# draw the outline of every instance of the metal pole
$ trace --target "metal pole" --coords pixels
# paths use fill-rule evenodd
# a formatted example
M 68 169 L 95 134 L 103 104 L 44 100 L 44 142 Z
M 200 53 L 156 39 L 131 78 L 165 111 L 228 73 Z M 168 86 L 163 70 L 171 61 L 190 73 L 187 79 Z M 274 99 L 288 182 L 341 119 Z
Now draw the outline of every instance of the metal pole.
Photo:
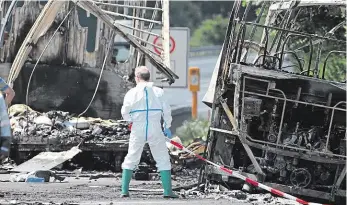
M 162 27 L 163 47 L 163 55 L 164 65 L 171 69 L 170 66 L 170 43 L 169 18 L 169 0 L 162 0 L 162 11 L 163 9 L 162 16 Z
M 197 91 L 192 91 L 192 119 L 196 119 L 197 117 Z

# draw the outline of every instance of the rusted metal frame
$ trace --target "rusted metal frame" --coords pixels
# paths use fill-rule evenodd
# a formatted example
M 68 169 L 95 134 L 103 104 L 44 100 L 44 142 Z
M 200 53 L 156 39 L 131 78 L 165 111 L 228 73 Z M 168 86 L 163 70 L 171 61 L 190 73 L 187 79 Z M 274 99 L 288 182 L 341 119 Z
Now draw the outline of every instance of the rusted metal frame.
M 253 64 L 256 65 L 258 62 L 260 58 L 264 56 L 264 54 L 262 54 L 258 56 L 256 60 L 255 60 Z M 277 59 L 279 62 L 280 60 L 278 56 L 268 55 L 267 56 L 267 57 L 271 57 Z
M 140 40 L 139 41 L 148 43 L 148 44 L 153 46 L 161 50 L 163 50 L 163 48 L 161 48 L 161 47 L 154 44 L 146 41 L 147 40 L 141 39 L 141 38 L 136 36 L 132 34 L 127 34 L 129 35 L 136 39 Z
M 264 67 L 265 61 L 267 50 L 269 39 L 269 33 L 268 28 L 265 28 L 266 41 L 264 49 L 263 63 L 262 64 Z M 271 52 L 271 48 L 270 51 L 268 52 Z
M 282 130 L 283 123 L 284 117 L 286 106 L 287 98 L 285 94 L 282 90 L 278 89 L 270 89 L 272 90 L 280 92 L 283 96 L 284 99 L 282 111 L 280 123 L 278 134 L 276 144 L 279 144 L 280 138 L 281 138 Z
M 346 51 L 330 51 L 324 61 L 324 63 L 322 73 L 322 79 L 324 79 L 325 75 L 325 73 L 327 61 L 331 54 L 336 53 L 341 53 L 339 54 L 343 53 L 346 54 Z
M 339 40 L 327 37 L 318 36 L 313 34 L 309 34 L 301 32 L 285 29 L 277 27 L 271 26 L 266 26 L 258 23 L 250 22 L 245 22 L 245 24 L 250 25 L 255 25 L 264 28 L 266 27 L 270 29 L 286 31 L 292 33 L 292 34 L 296 34 L 307 37 L 315 38 L 319 39 L 323 39 L 336 42 L 337 43 L 342 43 L 346 44 L 346 41 L 342 40 Z
M 281 27 L 283 28 L 287 28 L 287 30 L 291 31 L 292 27 L 293 26 L 295 22 L 297 17 L 298 17 L 299 13 L 295 16 L 293 20 L 294 22 L 290 28 L 288 28 L 289 26 L 290 20 L 293 12 L 296 8 L 292 9 L 291 9 L 289 13 L 285 13 L 289 15 L 284 18 L 286 18 L 286 22 L 283 24 L 286 24 Z M 286 31 L 280 31 L 281 33 L 280 37 L 278 41 L 277 47 L 276 48 L 275 53 L 278 53 L 281 46 L 281 42 L 288 32 Z M 270 52 L 272 50 L 271 48 Z M 300 13 L 300 10 L 299 11 Z
M 333 109 L 333 107 L 317 104 L 313 103 L 309 103 L 302 101 L 297 100 L 287 99 L 288 102 L 292 102 L 301 104 L 310 105 L 318 107 L 326 108 L 331 109 Z M 261 94 L 253 92 L 247 91 L 245 91 L 246 94 L 259 95 L 257 96 L 267 97 L 275 99 L 276 98 L 281 100 L 285 100 L 283 98 L 277 97 L 274 96 Z M 346 110 L 339 108 L 335 108 L 335 110 L 346 111 Z
M 238 1 L 234 1 L 233 13 L 234 17 L 232 20 L 232 31 L 230 41 L 234 42 L 236 38 L 237 40 L 239 35 L 236 36 L 236 31 L 237 25 L 239 21 L 238 16 L 241 5 L 241 0 L 236 0 Z M 236 60 L 237 50 L 239 43 L 239 41 L 236 41 L 236 43 L 230 43 L 231 48 L 229 49 L 233 52 L 231 52 L 229 57 L 231 60 L 231 62 L 235 62 Z M 239 32 L 240 34 L 241 27 L 239 27 Z M 229 59 L 228 62 L 230 62 Z
M 260 57 L 263 57 L 263 61 L 262 65 L 263 67 L 265 63 L 265 59 L 269 53 L 267 50 L 269 39 L 269 33 L 267 28 L 265 28 L 265 37 L 266 35 L 265 47 L 263 47 L 264 53 L 264 54 L 259 55 L 262 47 L 260 47 L 258 51 L 258 55 L 257 59 L 253 62 L 254 66 L 258 61 Z
M 318 54 L 316 60 L 315 66 L 314 73 L 313 73 L 315 78 L 318 78 L 319 76 L 319 64 L 321 56 L 322 50 L 323 41 L 322 40 L 319 44 L 318 49 Z M 343 25 L 345 24 L 345 21 L 343 21 L 337 25 L 333 28 L 327 33 L 324 35 L 327 36 L 333 34 L 335 31 Z
M 263 2 L 260 12 L 255 21 L 256 23 L 260 23 L 259 22 L 262 16 L 266 6 L 267 6 L 268 3 L 269 5 L 269 1 L 264 1 L 266 2 Z M 253 25 L 252 28 L 251 33 L 249 39 L 251 42 L 253 38 L 256 30 L 257 28 L 257 26 Z M 246 48 L 246 51 L 241 61 L 245 62 L 247 61 L 247 57 L 249 48 Z
M 258 96 L 269 97 L 271 98 L 284 100 L 283 108 L 282 113 L 279 130 L 279 133 L 278 133 L 276 145 L 280 144 L 279 143 L 280 138 L 282 130 L 282 127 L 284 116 L 286 104 L 287 101 L 293 101 L 291 102 L 301 103 L 301 101 L 292 100 L 288 99 L 283 91 L 278 89 L 269 89 L 269 85 L 270 81 L 257 79 L 255 78 L 244 76 L 243 79 L 243 87 L 242 94 L 243 92 L 242 103 L 242 109 L 241 114 L 243 117 L 244 109 L 244 93 L 258 95 Z M 268 82 L 267 94 L 265 95 L 255 93 L 246 91 L 245 87 L 246 81 L 246 79 L 256 80 L 257 81 Z M 340 101 L 342 102 L 337 103 L 334 107 L 326 106 L 321 105 L 320 107 L 328 108 L 333 109 L 329 128 L 328 133 L 326 147 L 325 152 L 321 152 L 319 153 L 324 153 L 326 154 L 328 143 L 329 145 L 329 140 L 331 129 L 335 108 L 342 103 L 347 103 L 344 101 Z M 282 99 L 277 97 L 268 95 L 268 91 L 270 90 L 274 90 L 282 93 L 283 97 Z M 243 120 L 241 120 L 241 123 L 243 123 Z
M 233 46 L 232 42 L 234 34 L 235 28 L 236 27 L 234 21 L 235 16 L 236 16 L 235 12 L 237 5 L 237 3 L 241 3 L 238 1 L 233 3 L 233 7 L 230 14 L 228 27 L 226 33 L 224 41 L 223 46 L 220 64 L 220 68 L 218 74 L 218 76 L 222 76 L 222 86 L 221 90 L 224 90 L 227 74 L 229 67 L 229 60 L 231 56 L 234 49 L 231 47 Z
M 294 51 L 283 51 L 283 54 L 292 54 L 298 62 L 300 70 L 301 71 L 303 71 L 303 67 L 299 57 L 297 55 Z M 281 62 L 281 68 L 283 64 L 283 61 L 279 61 Z M 278 54 L 280 53 L 275 53 Z
M 129 26 L 119 23 L 116 23 L 119 25 L 127 28 L 132 29 L 136 31 L 142 32 L 150 35 L 156 36 L 161 38 L 161 35 L 158 35 L 158 34 L 143 30 Z
M 241 59 L 242 51 L 245 38 L 246 30 L 246 26 L 245 24 L 241 24 L 238 37 L 237 40 L 237 47 L 235 47 L 235 60 L 237 64 L 239 64 Z M 241 41 L 239 45 L 240 38 L 241 36 Z
M 270 85 L 271 81 L 267 81 L 265 79 L 265 82 L 269 83 L 268 84 L 267 93 L 267 97 L 268 95 L 269 90 L 271 90 L 279 92 L 283 95 L 283 105 L 281 117 L 278 133 L 277 138 L 276 144 L 278 145 L 279 143 L 280 137 L 281 139 L 282 129 L 283 123 L 286 106 L 287 100 L 287 98 L 285 94 L 282 90 L 273 88 L 270 88 Z M 245 87 L 246 83 L 246 79 L 261 81 L 264 81 L 264 80 L 259 80 L 255 78 L 247 77 L 249 76 L 244 76 L 243 79 L 243 87 L 242 94 L 243 92 L 242 102 L 243 100 L 242 109 L 242 117 L 244 114 L 244 94 L 246 90 Z M 243 124 L 243 119 L 242 122 Z M 276 97 L 275 99 L 277 99 Z
M 141 51 L 149 60 L 154 66 L 156 66 L 159 71 L 160 71 L 169 78 L 169 82 L 167 83 L 171 84 L 174 83 L 175 79 L 176 79 L 180 78 L 160 61 L 156 55 L 152 55 L 149 51 L 149 50 L 144 47 L 136 40 L 131 36 L 122 31 L 118 26 L 114 25 L 113 20 L 110 16 L 104 14 L 104 12 L 98 7 L 94 5 L 89 1 L 88 0 L 84 1 L 71 0 L 75 3 L 79 2 L 78 3 L 82 8 L 91 12 L 97 17 L 114 30 L 121 36 L 125 39 L 133 46 Z
M 265 175 L 262 171 L 259 164 L 258 163 L 255 158 L 252 151 L 251 150 L 248 145 L 246 147 L 245 140 L 247 140 L 242 137 L 244 136 L 239 135 L 239 138 L 242 144 L 251 160 L 253 164 L 259 173 L 263 174 L 265 177 Z M 242 128 L 244 123 L 244 108 L 245 100 L 244 102 L 245 96 L 244 92 L 242 92 L 242 96 L 241 119 L 241 123 L 240 127 Z M 242 83 L 242 90 L 245 90 L 245 76 L 243 76 L 243 80 L 238 82 Z M 239 129 L 235 129 L 238 131 L 239 131 Z M 260 172 L 258 171 L 259 169 L 260 171 Z M 269 81 L 268 84 L 269 85 Z M 267 87 L 269 88 L 269 86 Z M 241 90 L 241 87 L 240 88 Z
M 246 137 L 245 141 L 248 145 L 259 149 L 266 150 L 273 153 L 285 156 L 287 156 L 310 161 L 314 161 L 320 163 L 341 164 L 345 164 L 346 162 L 346 156 L 344 156 L 333 154 L 329 154 L 333 156 L 328 156 L 330 157 L 336 157 L 340 159 L 333 159 L 331 158 L 327 159 L 326 156 L 319 156 L 322 155 L 328 155 L 325 153 L 315 151 L 311 151 L 306 149 L 289 146 L 283 145 L 278 145 L 274 143 L 254 139 L 245 133 L 238 131 L 237 132 L 216 128 L 212 128 L 215 132 L 219 132 L 234 135 L 232 136 L 237 136 L 241 139 L 240 135 L 244 135 Z M 284 150 L 287 149 L 293 149 L 296 151 L 288 150 Z
M 276 51 L 277 53 L 279 49 L 281 44 L 281 41 L 283 37 L 287 32 L 283 30 L 279 30 L 276 34 L 275 38 L 274 39 L 270 48 L 269 52 L 271 52 L 275 45 L 277 41 L 277 37 L 278 38 L 278 42 L 275 53 Z M 280 27 L 283 28 L 287 28 L 290 18 L 291 15 L 293 11 L 291 8 L 291 10 L 287 10 L 285 14 L 282 22 L 281 23 Z M 279 39 L 278 37 L 279 35 Z
M 339 189 L 340 186 L 343 180 L 346 176 L 346 163 L 342 171 L 341 172 L 341 173 L 334 186 L 334 189 L 336 189 L 331 191 L 333 191 L 332 193 Z
M 231 33 L 232 38 L 234 38 L 236 29 L 236 25 L 238 21 L 239 21 L 237 17 L 238 17 L 239 12 L 241 5 L 241 0 L 237 0 L 235 1 L 234 2 L 233 11 L 231 12 L 235 12 L 233 14 L 234 18 L 232 20 L 233 27 L 232 28 L 232 35 Z
M 302 188 L 298 188 L 290 186 L 274 183 L 264 183 L 264 184 L 276 189 L 278 189 L 286 193 L 296 194 L 301 195 L 317 198 L 329 200 L 330 196 L 329 197 L 329 193 L 326 192 L 309 189 Z
M 325 150 L 327 150 L 329 142 L 331 132 L 332 124 L 333 120 L 336 107 L 343 103 L 346 104 L 347 104 L 346 101 L 342 101 L 338 102 L 332 109 L 332 112 L 329 126 L 327 138 L 327 142 L 325 148 Z M 346 113 L 346 110 L 345 111 Z
M 319 65 L 322 52 L 322 49 L 323 41 L 321 41 L 318 46 L 318 53 L 316 57 L 314 68 L 313 73 L 313 77 L 315 78 L 319 78 Z M 309 76 L 309 73 L 308 74 Z
M 315 78 L 318 78 L 319 76 L 319 64 L 322 52 L 323 40 L 321 40 L 318 46 L 318 54 L 316 58 L 315 66 L 313 74 Z M 327 33 L 324 35 L 327 36 L 333 34 L 335 31 L 343 25 L 344 25 L 345 21 L 343 21 L 333 28 Z
M 152 14 L 152 15 L 151 19 L 154 20 L 157 14 L 157 10 L 154 10 Z M 150 23 L 148 27 L 148 32 L 152 31 L 154 23 Z M 150 35 L 147 35 L 146 41 L 146 42 L 145 41 L 144 44 L 145 47 L 146 45 L 146 44 L 147 41 L 148 42 Z M 155 8 L 159 7 L 159 2 L 161 1 L 157 0 L 155 6 Z M 140 58 L 140 60 L 138 61 L 142 62 L 144 57 L 144 55 L 141 55 Z M 161 34 L 160 37 L 162 38 Z
M 240 35 L 241 36 L 241 42 L 240 47 L 236 55 L 237 55 L 236 60 L 237 63 L 240 63 L 242 53 L 243 45 L 245 40 L 246 30 L 246 25 L 244 23 L 248 15 L 250 8 L 252 4 L 252 2 L 250 1 L 248 1 L 247 5 L 242 18 L 241 23 L 242 21 L 240 28 L 238 37 L 237 42 L 239 42 Z M 237 50 L 238 49 L 234 50 L 237 51 Z
M 343 24 L 342 25 L 346 22 L 343 21 L 328 32 L 327 33 L 324 37 L 321 38 L 325 38 L 326 39 L 322 39 L 321 39 L 313 41 L 313 45 L 315 45 L 322 42 L 322 41 L 327 40 L 326 38 L 327 38 L 329 37 L 325 37 L 328 36 L 327 34 L 330 34 L 334 33 L 336 29 L 338 29 L 341 25 L 339 24 Z M 299 50 L 309 45 L 307 44 L 306 44 L 302 46 L 295 49 L 295 50 Z M 337 41 L 343 41 L 341 42 L 346 43 L 346 41 L 333 39 L 329 39 L 329 40 L 334 41 L 334 40 Z M 313 38 L 315 38 L 314 35 Z
M 118 4 L 108 3 L 100 2 L 93 0 L 94 3 L 97 4 L 103 5 L 114 6 L 128 8 L 142 9 L 153 10 L 158 11 L 162 11 L 162 9 L 160 8 L 151 7 L 135 6 L 130 5 Z
M 329 200 L 331 198 L 330 197 L 329 193 L 321 191 L 310 189 L 296 187 L 280 184 L 268 182 L 263 182 L 263 184 L 282 191 L 286 193 L 301 195 L 312 197 Z M 336 195 L 341 196 L 346 196 L 346 190 L 338 190 L 336 193 Z M 234 179 L 234 178 L 230 176 L 226 177 L 228 178 L 221 178 L 222 180 L 227 182 L 231 179 L 235 180 Z M 212 173 L 217 174 L 219 174 L 220 173 L 218 169 L 211 169 L 213 170 Z
M 292 68 L 290 67 L 300 69 L 300 67 L 299 66 L 294 64 L 295 65 L 288 65 L 281 68 L 283 69 L 288 68 Z
M 263 172 L 252 151 L 248 145 L 245 141 L 246 139 L 241 136 L 240 134 L 239 138 L 247 154 L 251 161 L 258 173 L 264 176 L 265 176 L 265 173 Z M 238 130 L 236 123 L 236 121 L 234 117 L 225 100 L 223 99 L 221 99 L 221 103 L 224 110 L 226 114 L 234 129 L 234 130 Z
M 280 12 L 276 12 L 276 11 L 270 9 L 272 5 L 270 3 L 269 7 L 266 17 L 264 25 L 265 26 L 267 27 L 270 23 L 272 20 L 277 18 Z M 261 41 L 259 42 L 263 43 L 264 41 L 264 32 L 263 30 Z M 284 0 L 280 0 L 282 1 L 278 4 L 282 5 L 284 2 Z M 277 33 L 276 35 L 278 35 Z
M 210 127 L 210 130 L 223 133 L 234 135 L 238 135 L 240 133 L 237 131 L 232 130 L 232 131 L 222 129 L 213 127 Z
M 220 84 L 220 80 L 223 80 L 218 77 L 217 77 L 215 86 L 215 90 L 212 105 L 212 109 L 210 121 L 210 127 L 216 124 L 216 120 L 219 121 L 220 117 L 220 112 L 219 108 L 217 105 L 220 93 L 220 91 L 216 89 L 221 86 Z M 212 158 L 212 153 L 211 155 L 212 150 L 212 146 L 209 142 L 214 140 L 215 136 L 215 133 L 209 129 L 207 134 L 205 146 L 203 154 L 203 157 L 209 160 L 213 159 Z M 223 68 L 223 64 L 222 60 L 223 56 L 227 50 L 227 46 L 228 44 L 226 43 L 227 39 L 226 37 L 222 50 L 221 59 L 218 71 L 218 75 L 222 72 Z M 205 163 L 200 169 L 199 177 L 198 182 L 198 188 L 200 185 L 204 177 L 203 174 L 203 169 L 207 170 L 207 167 L 205 167 Z M 226 34 L 228 37 L 228 31 L 230 31 L 229 27 Z M 207 150 L 209 154 L 210 155 L 206 156 L 207 152 Z M 230 25 L 230 20 L 229 23 Z
M 230 14 L 228 26 L 225 36 L 222 51 L 220 63 L 218 71 L 218 76 L 222 76 L 222 78 L 217 77 L 216 82 L 214 96 L 212 104 L 211 122 L 210 127 L 215 120 L 216 110 L 218 116 L 220 115 L 220 112 L 219 107 L 217 110 L 217 103 L 219 99 L 220 92 L 224 91 L 226 71 L 227 73 L 229 66 L 228 67 L 229 63 L 230 52 L 232 44 L 231 42 L 233 37 L 233 30 L 235 30 L 234 19 L 236 15 L 235 16 L 235 11 L 237 6 L 236 3 L 240 4 L 241 1 L 236 1 L 238 2 L 234 2 L 233 7 Z M 209 150 L 209 154 L 208 158 L 210 161 L 212 157 L 211 152 L 212 147 L 211 143 L 209 146 L 209 141 L 213 141 L 215 137 L 215 133 L 214 132 L 209 130 L 209 133 L 208 133 L 206 142 L 203 156 L 205 157 L 206 155 L 207 147 Z M 200 177 L 199 177 L 202 181 L 202 170 L 204 166 L 200 169 Z M 218 87 L 221 87 L 221 90 L 217 90 Z M 220 116 L 218 119 L 219 120 Z M 200 180 L 199 183 L 200 185 Z
M 268 83 L 267 92 L 266 90 L 266 95 L 268 95 L 270 89 L 270 85 L 271 81 L 270 80 L 266 80 L 264 79 L 251 77 L 247 76 L 247 79 L 258 81 L 263 82 L 267 82 Z M 240 92 L 242 92 L 241 89 Z M 242 114 L 243 116 L 243 113 Z
M 232 31 L 234 27 L 233 24 L 233 20 L 235 15 L 234 13 L 236 8 L 236 4 L 234 1 L 233 7 L 230 14 L 228 26 L 225 36 L 222 51 L 220 63 L 218 71 L 218 76 L 223 73 L 225 74 L 226 70 L 227 72 L 229 62 L 225 59 L 228 59 L 230 50 L 231 39 Z M 212 110 L 211 117 L 210 126 L 214 123 L 216 112 L 217 102 L 219 99 L 219 90 L 216 89 L 221 86 L 223 91 L 224 87 L 224 83 L 225 79 L 217 77 L 216 82 L 214 96 L 212 104 Z M 208 133 L 203 156 L 204 156 L 205 158 L 207 149 L 209 142 L 209 141 L 214 139 L 214 132 L 212 131 Z M 211 155 L 207 158 L 211 160 Z M 220 81 L 222 81 L 222 85 L 220 85 Z M 202 168 L 200 171 L 200 176 L 201 174 Z M 219 115 L 220 111 L 217 114 Z M 211 149 L 210 152 L 208 153 L 211 153 Z
M 279 55 L 281 55 L 280 59 L 281 59 L 279 66 L 280 71 L 283 63 L 283 59 L 285 46 L 288 41 L 289 38 L 293 36 L 297 36 L 304 37 L 308 38 L 310 42 L 310 54 L 307 72 L 308 73 L 307 75 L 309 76 L 310 69 L 312 60 L 313 52 L 313 48 L 312 39 L 313 38 L 304 36 L 297 34 L 289 34 L 286 38 L 282 46 L 281 54 Z
M 242 21 L 245 21 L 247 17 L 251 7 L 252 3 L 252 1 L 248 1 L 247 4 L 247 5 L 242 18 Z
M 143 18 L 136 17 L 122 14 L 109 11 L 101 9 L 104 13 L 114 16 L 118 16 L 127 18 L 129 19 L 142 21 L 155 23 L 159 25 L 163 25 L 162 24 L 160 21 L 156 21 Z

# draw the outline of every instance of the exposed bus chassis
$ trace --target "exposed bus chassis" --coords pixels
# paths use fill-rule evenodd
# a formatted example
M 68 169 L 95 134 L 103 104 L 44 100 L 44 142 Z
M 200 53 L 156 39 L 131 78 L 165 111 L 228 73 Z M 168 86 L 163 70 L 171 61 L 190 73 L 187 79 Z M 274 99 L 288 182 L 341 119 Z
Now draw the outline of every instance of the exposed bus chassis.
M 211 81 L 210 89 L 206 94 L 204 102 L 212 107 L 211 125 L 208 137 L 207 159 L 229 168 L 236 169 L 248 176 L 254 177 L 268 185 L 288 193 L 302 195 L 335 201 L 336 196 L 346 197 L 346 84 L 325 80 L 324 75 L 327 59 L 331 53 L 346 52 L 333 50 L 329 53 L 324 61 L 323 71 L 316 70 L 318 66 L 314 69 L 313 76 L 310 72 L 311 64 L 315 63 L 312 58 L 313 48 L 313 40 L 344 43 L 337 40 L 298 32 L 283 28 L 242 21 L 236 18 L 238 11 L 236 2 L 232 11 L 223 48 Z M 295 73 L 282 70 L 283 58 L 286 52 L 296 56 L 295 51 L 284 51 L 288 38 L 298 36 L 309 39 L 311 56 L 308 65 L 308 69 L 304 71 L 299 59 L 300 73 Z M 245 38 L 245 31 L 248 25 L 264 28 L 265 32 L 265 41 L 255 49 L 259 55 L 253 63 L 246 62 L 244 50 L 250 48 L 254 43 Z M 207 182 L 233 183 L 235 180 L 214 167 L 206 165 L 202 179 L 207 179 Z M 274 54 L 268 52 L 269 44 L 269 29 L 284 33 L 280 34 L 279 47 L 282 51 Z

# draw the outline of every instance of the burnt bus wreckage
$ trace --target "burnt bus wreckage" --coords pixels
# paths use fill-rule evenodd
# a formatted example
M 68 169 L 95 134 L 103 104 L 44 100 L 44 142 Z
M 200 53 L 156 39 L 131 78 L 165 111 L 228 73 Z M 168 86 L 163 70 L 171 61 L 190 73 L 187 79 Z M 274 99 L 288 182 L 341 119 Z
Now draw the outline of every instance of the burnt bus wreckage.
M 306 33 L 296 29 L 296 23 L 300 21 L 303 13 L 324 7 L 330 11 L 340 9 L 346 6 L 344 1 L 339 1 L 317 3 L 288 1 L 272 2 L 265 1 L 260 8 L 260 13 L 255 22 L 245 22 L 252 2 L 248 2 L 244 14 L 238 14 L 242 1 L 235 1 L 233 7 L 222 51 L 217 62 L 214 73 L 211 80 L 210 87 L 205 96 L 203 102 L 212 107 L 211 121 L 205 154 L 208 159 L 217 164 L 223 165 L 228 168 L 235 169 L 248 176 L 287 193 L 302 195 L 335 201 L 339 196 L 346 197 L 346 82 L 336 82 L 326 79 L 326 72 L 329 68 L 329 58 L 337 54 L 345 55 L 346 41 L 337 39 L 334 32 L 344 29 L 345 21 L 332 26 L 326 36 L 320 36 L 314 33 Z M 215 167 L 206 165 L 200 172 L 200 182 L 230 184 L 236 181 Z M 295 64 L 291 65 L 283 65 L 284 57 L 289 55 L 293 57 Z M 305 45 L 300 48 L 294 48 L 288 44 L 294 39 Z M 263 33 L 259 44 L 254 38 L 256 29 Z M 306 49 L 308 59 L 302 60 L 303 56 L 301 51 Z M 262 15 L 266 16 L 265 23 L 259 23 Z M 250 191 L 251 187 L 244 183 L 244 189 Z M 298 66 L 297 70 L 293 69 L 294 65 Z
M 134 67 L 151 64 L 154 70 L 162 74 L 163 81 L 172 84 L 179 77 L 170 69 L 169 10 L 169 0 L 147 1 L 108 1 L 80 0 L 62 1 L 57 0 L 39 1 L 15 1 L 1 1 L 0 5 L 4 23 L 0 30 L 0 42 L 4 42 L 0 48 L 0 61 L 1 65 L 0 74 L 16 92 L 16 97 L 13 102 L 13 106 L 9 108 L 13 133 L 10 157 L 18 164 L 28 160 L 41 152 L 62 152 L 78 145 L 83 152 L 75 157 L 72 161 L 86 169 L 102 169 L 106 170 L 121 171 L 121 164 L 127 152 L 129 136 L 128 123 L 118 120 L 122 117 L 120 111 L 125 93 L 134 86 Z M 149 40 L 149 36 L 156 36 L 162 41 L 161 45 L 154 45 Z M 149 159 L 150 152 L 147 145 L 143 154 L 145 159 Z M 162 51 L 160 55 L 153 51 L 154 47 Z M 154 33 L 153 28 L 162 30 L 160 34 Z M 123 53 L 119 55 L 118 50 L 122 47 Z M 126 58 L 121 61 L 120 57 Z

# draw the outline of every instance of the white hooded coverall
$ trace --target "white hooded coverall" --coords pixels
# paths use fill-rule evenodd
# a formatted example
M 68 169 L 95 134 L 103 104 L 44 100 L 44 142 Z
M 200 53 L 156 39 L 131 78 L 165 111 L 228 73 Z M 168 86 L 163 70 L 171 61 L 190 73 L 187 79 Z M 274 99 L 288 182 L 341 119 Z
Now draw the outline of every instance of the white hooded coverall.
M 170 159 L 166 145 L 165 137 L 162 130 L 161 123 L 161 118 L 163 115 L 164 124 L 165 128 L 170 128 L 172 120 L 171 111 L 170 107 L 163 98 L 163 89 L 153 86 L 153 82 L 140 82 L 133 88 L 126 93 L 121 111 L 124 120 L 132 122 L 131 134 L 130 135 L 128 153 L 122 165 L 122 169 L 126 169 L 133 170 L 139 163 L 145 143 L 148 142 L 150 149 L 159 171 L 167 170 L 171 170 L 171 166 Z

